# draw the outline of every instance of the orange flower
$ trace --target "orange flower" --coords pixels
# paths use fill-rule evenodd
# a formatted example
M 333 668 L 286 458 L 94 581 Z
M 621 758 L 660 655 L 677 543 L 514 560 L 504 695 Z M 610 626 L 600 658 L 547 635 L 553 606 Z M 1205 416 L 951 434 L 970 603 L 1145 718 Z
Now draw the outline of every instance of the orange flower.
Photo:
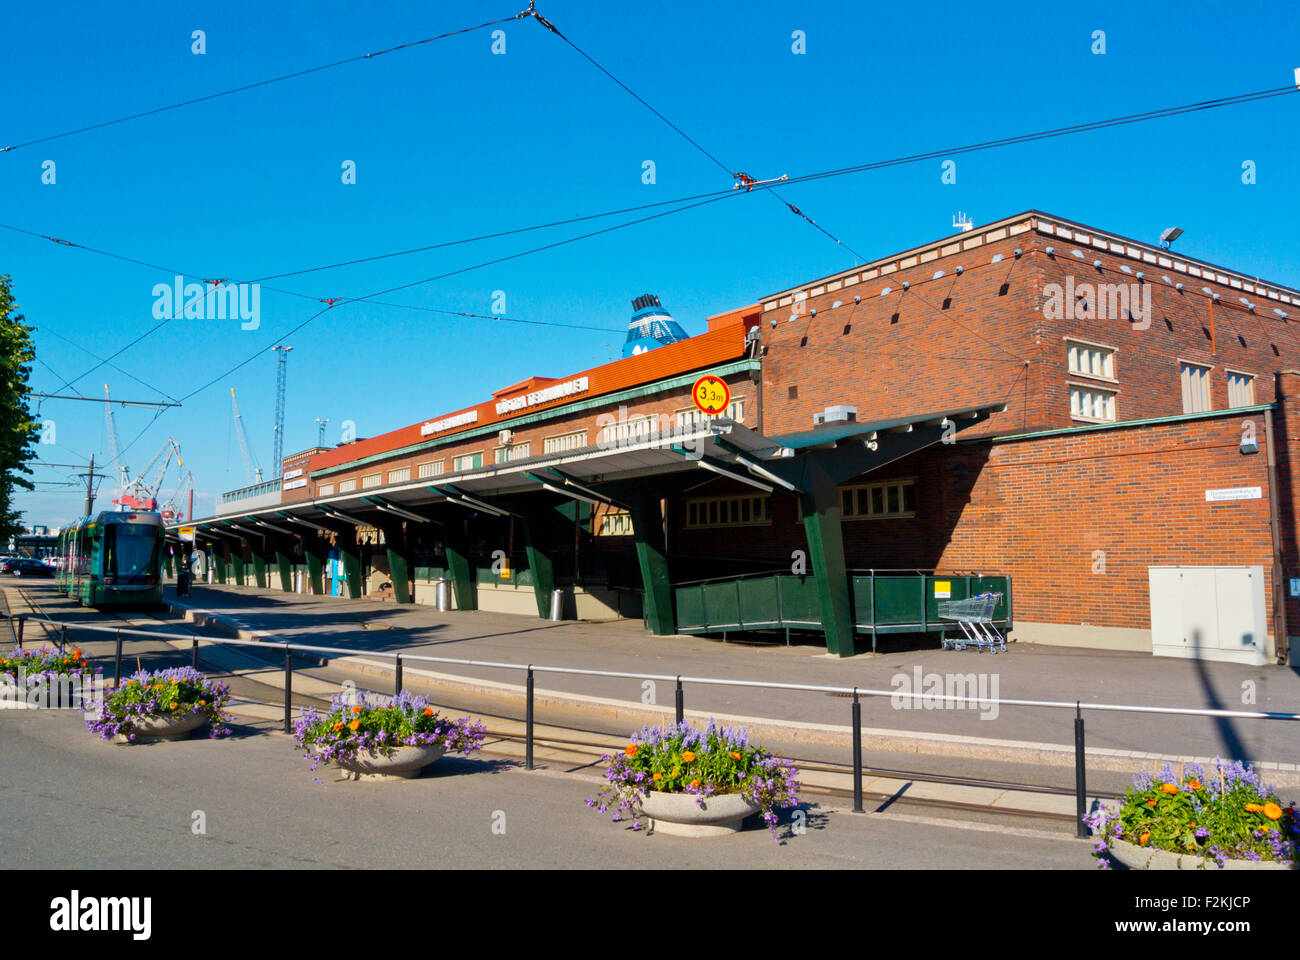
M 355 732 L 359 729 L 359 720 L 354 720 L 348 725 L 351 730 Z
M 683 762 L 690 763 L 695 761 L 696 757 L 695 752 L 688 750 L 683 752 Z
M 1265 806 L 1253 803 L 1247 803 L 1244 808 L 1248 812 L 1252 812 L 1256 813 L 1265 811 Z
M 434 715 L 434 711 L 431 707 L 426 707 L 423 712 L 423 715 L 427 717 L 431 717 Z
M 355 714 L 361 713 L 363 708 L 359 705 L 355 705 L 351 707 L 351 712 Z
M 1277 803 L 1269 802 L 1264 805 L 1263 810 L 1265 816 L 1272 820 L 1278 820 L 1282 814 L 1282 809 Z
M 201 700 L 200 699 L 199 704 L 202 708 L 206 706 L 206 702 L 205 700 Z
M 732 751 L 730 755 L 733 760 L 737 761 L 741 761 L 741 753 Z
M 1197 790 L 1202 789 L 1202 785 L 1196 780 L 1192 780 L 1187 782 L 1188 787 L 1193 790 Z
M 1145 846 L 1149 840 L 1150 836 L 1150 832 L 1145 832 L 1140 835 L 1139 840 L 1140 846 Z
M 82 651 L 79 649 L 75 649 L 71 652 L 74 658 L 82 658 Z
M 1153 798 L 1147 801 L 1147 805 L 1153 807 L 1157 805 L 1157 800 Z
M 652 777 L 653 781 L 659 781 L 663 779 L 663 773 L 654 773 Z
M 635 744 L 629 744 L 625 749 L 625 755 L 628 757 L 632 757 L 636 754 L 638 749 Z
M 336 722 L 333 726 L 332 729 L 335 731 L 342 729 L 344 723 L 340 722 Z
M 176 710 L 178 705 L 177 702 L 173 701 L 170 705 L 170 710 L 174 711 Z
M 690 784 L 692 788 L 699 788 L 701 782 L 698 778 L 692 780 Z
M 1161 791 L 1167 794 L 1173 795 L 1178 793 L 1178 787 L 1172 783 L 1164 783 L 1161 787 Z

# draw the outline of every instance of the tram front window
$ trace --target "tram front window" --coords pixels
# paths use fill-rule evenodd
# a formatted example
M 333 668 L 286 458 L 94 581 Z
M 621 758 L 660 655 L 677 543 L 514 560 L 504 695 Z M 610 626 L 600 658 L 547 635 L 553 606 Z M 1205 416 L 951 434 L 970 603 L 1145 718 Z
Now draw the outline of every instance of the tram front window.
M 121 525 L 111 524 L 105 527 L 105 578 L 114 577 L 120 582 L 128 582 L 137 578 L 154 578 L 158 559 L 159 539 L 155 528 L 142 525 Z

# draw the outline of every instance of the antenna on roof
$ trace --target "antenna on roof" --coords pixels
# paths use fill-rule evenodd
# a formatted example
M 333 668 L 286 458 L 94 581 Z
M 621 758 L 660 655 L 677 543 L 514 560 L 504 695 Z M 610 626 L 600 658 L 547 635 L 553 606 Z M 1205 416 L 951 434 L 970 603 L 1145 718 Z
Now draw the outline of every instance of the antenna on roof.
M 969 217 L 963 212 L 959 211 L 953 218 L 953 227 L 958 229 L 962 232 L 970 232 L 973 228 L 973 223 Z

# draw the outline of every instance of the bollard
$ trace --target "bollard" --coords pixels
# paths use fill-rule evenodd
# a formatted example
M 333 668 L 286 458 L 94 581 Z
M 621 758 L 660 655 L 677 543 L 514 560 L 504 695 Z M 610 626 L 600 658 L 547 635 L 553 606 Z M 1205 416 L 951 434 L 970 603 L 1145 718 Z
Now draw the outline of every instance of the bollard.
M 684 695 L 681 678 L 678 676 L 676 681 L 675 698 L 675 709 L 676 723 L 680 725 L 684 720 Z
M 395 698 L 401 695 L 403 683 L 403 668 L 401 655 L 397 653 L 395 664 Z
M 122 637 L 120 629 L 116 632 L 115 653 L 115 676 L 114 685 L 115 689 L 121 686 L 122 639 Z
M 198 640 L 197 636 L 192 636 L 191 663 L 191 667 L 196 670 L 198 669 Z
M 861 740 L 862 736 L 861 717 L 861 706 L 856 686 L 853 693 L 852 712 L 853 746 L 852 755 L 853 759 L 854 797 L 854 803 L 853 812 L 864 813 L 862 781 L 863 776 Z
M 67 626 L 63 625 L 61 628 L 59 644 L 59 651 L 61 655 L 65 652 L 67 636 Z
M 1081 713 L 1080 703 L 1076 700 L 1075 737 L 1076 814 L 1076 836 L 1080 838 L 1088 838 L 1090 834 L 1089 830 L 1083 819 L 1087 813 L 1086 804 L 1086 774 L 1084 744 L 1084 723 Z
M 292 710 L 291 706 L 292 692 L 292 673 L 293 669 L 292 658 L 292 651 L 287 643 L 285 649 L 284 719 L 284 733 L 292 732 Z
M 527 670 L 526 689 L 526 734 L 525 738 L 526 756 L 526 769 L 531 771 L 534 767 L 533 740 L 534 732 L 534 676 L 532 667 L 530 664 Z
M 23 645 L 24 629 L 26 616 L 20 614 L 18 618 L 17 645 L 20 650 Z

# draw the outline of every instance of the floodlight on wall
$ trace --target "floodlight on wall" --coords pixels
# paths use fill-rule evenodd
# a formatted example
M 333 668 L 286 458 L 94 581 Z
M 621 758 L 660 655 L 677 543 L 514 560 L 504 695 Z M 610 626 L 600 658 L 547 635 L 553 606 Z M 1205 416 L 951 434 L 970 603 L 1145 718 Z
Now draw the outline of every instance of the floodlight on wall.
M 963 265 L 958 265 L 955 269 L 955 274 L 959 275 L 963 274 L 965 269 Z
M 1175 287 L 1176 291 L 1180 292 L 1184 289 L 1184 285 L 1180 282 L 1174 285 Z
M 1093 267 L 1098 270 L 1101 270 L 1102 266 L 1102 261 L 1099 259 L 1094 259 L 1093 263 Z
M 837 300 L 832 303 L 831 309 L 839 308 L 843 304 L 843 300 Z
M 816 308 L 812 308 L 811 310 L 810 308 L 810 315 L 811 317 L 815 317 L 817 313 L 817 312 Z
M 1274 308 L 1273 312 L 1284 319 L 1288 317 L 1287 313 L 1279 308 Z
M 995 264 L 1002 261 L 1005 257 L 1001 254 L 997 254 L 992 257 L 991 263 Z
M 1135 275 L 1137 280 L 1141 282 L 1145 280 L 1145 275 L 1143 271 L 1138 271 Z
M 1201 291 L 1207 295 L 1213 296 L 1214 294 L 1212 290 L 1207 286 L 1202 286 Z
M 1075 249 L 1071 251 L 1071 255 L 1079 259 L 1084 259 L 1084 254 L 1079 249 Z
M 910 288 L 910 281 L 904 281 L 902 284 L 902 289 L 905 291 Z
M 1123 272 L 1127 273 L 1132 274 L 1132 270 L 1129 266 L 1125 265 L 1121 265 L 1120 268 Z
M 1255 312 L 1256 307 L 1248 298 L 1244 297 L 1238 297 L 1239 301 L 1246 306 L 1249 311 Z
M 772 317 L 769 325 L 773 328 L 776 328 L 778 322 L 776 317 Z
M 892 287 L 885 287 L 880 291 L 880 296 L 886 296 L 892 292 Z
M 1053 257 L 1055 253 L 1055 249 L 1054 246 L 1047 246 L 1045 249 L 1046 256 Z
M 945 275 L 945 270 L 937 270 L 932 276 L 932 280 L 937 280 L 941 278 Z
M 1016 248 L 1013 252 L 1013 256 L 1018 259 L 1024 254 L 1021 248 Z
M 1172 227 L 1164 230 L 1160 236 L 1160 243 L 1163 248 L 1168 249 L 1172 243 L 1178 239 L 1184 231 L 1180 228 Z
M 861 300 L 861 296 L 859 295 L 855 295 L 854 298 L 854 303 L 856 304 L 860 304 Z

